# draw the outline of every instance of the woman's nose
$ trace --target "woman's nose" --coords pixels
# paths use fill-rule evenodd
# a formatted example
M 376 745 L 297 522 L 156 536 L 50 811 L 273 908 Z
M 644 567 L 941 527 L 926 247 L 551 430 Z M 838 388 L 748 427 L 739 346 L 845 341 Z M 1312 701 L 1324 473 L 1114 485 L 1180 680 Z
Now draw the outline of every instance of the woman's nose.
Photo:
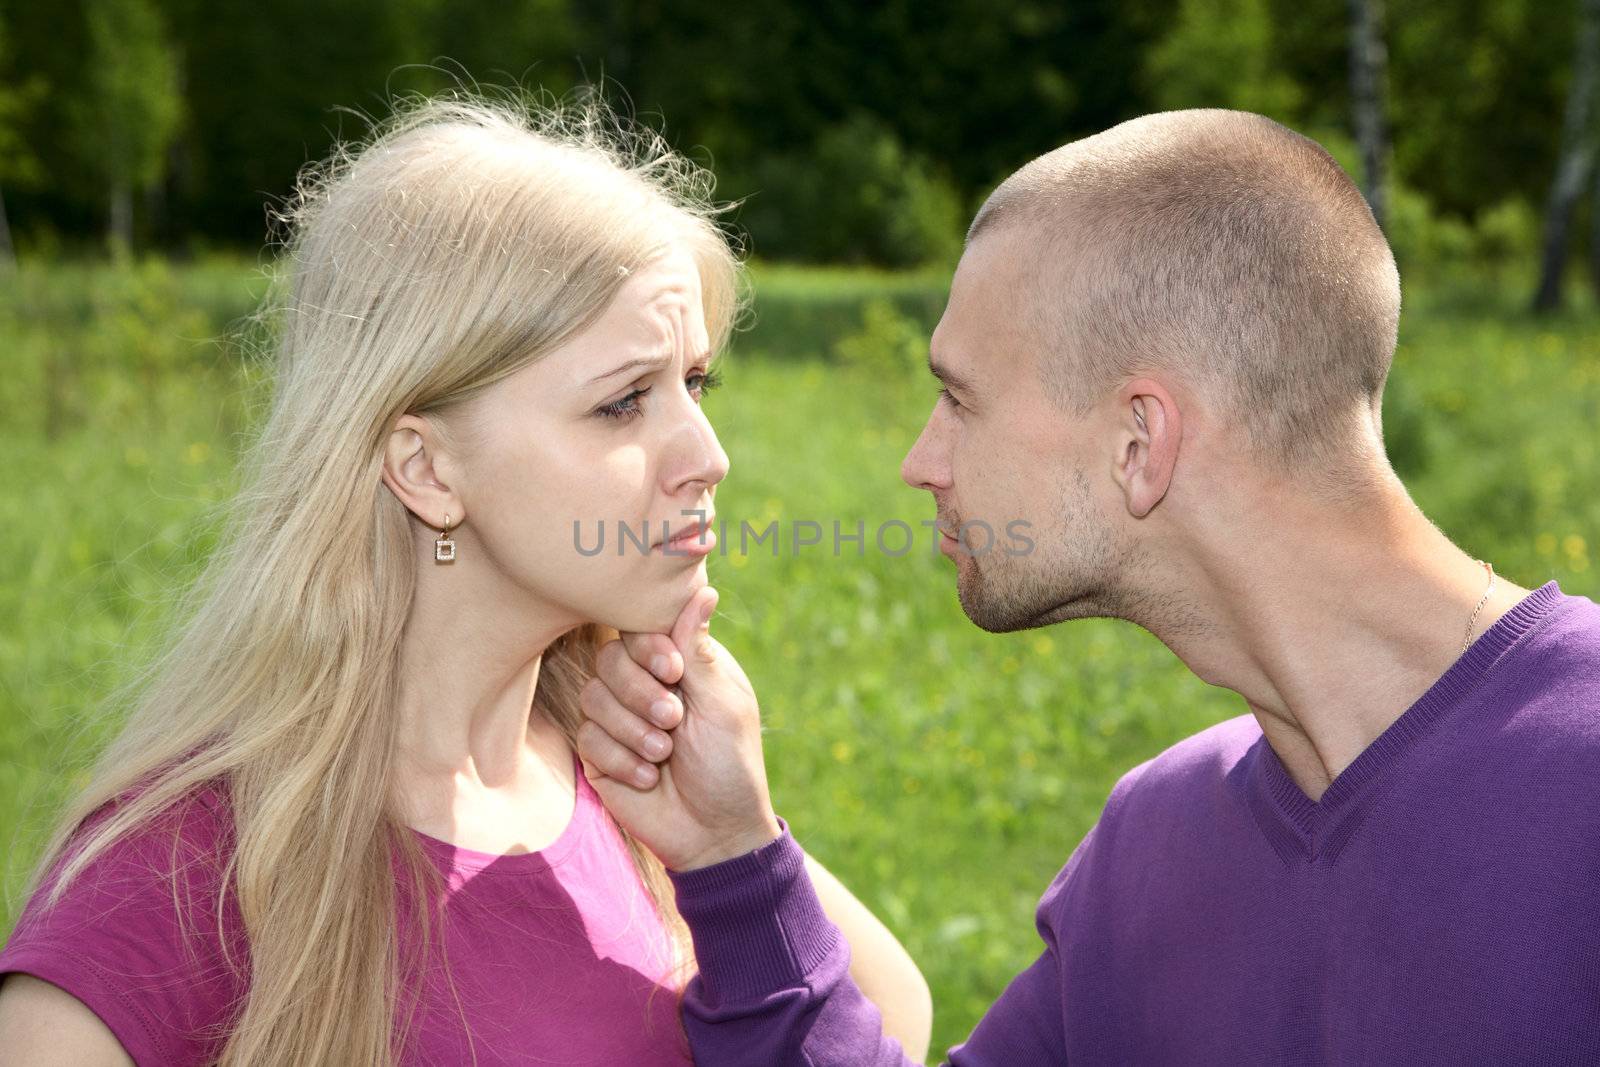
M 713 487 L 726 477 L 730 466 L 729 458 L 704 412 L 698 405 L 694 405 L 690 416 L 681 428 L 677 443 L 681 451 L 674 468 L 676 475 L 670 488 L 676 490 L 689 483 L 699 482 L 704 489 Z

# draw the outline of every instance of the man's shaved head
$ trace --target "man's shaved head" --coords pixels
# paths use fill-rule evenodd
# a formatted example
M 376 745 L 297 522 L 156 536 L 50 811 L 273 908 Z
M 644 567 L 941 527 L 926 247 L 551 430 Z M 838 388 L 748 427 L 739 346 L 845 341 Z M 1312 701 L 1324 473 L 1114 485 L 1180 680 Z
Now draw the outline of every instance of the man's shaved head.
M 1220 108 L 1148 114 L 1050 152 L 1017 171 L 989 197 L 969 229 L 968 246 L 981 239 L 1014 242 L 1042 289 L 1023 295 L 1024 315 L 1041 340 L 1040 373 L 1054 399 L 1083 418 L 1110 390 L 1140 374 L 1178 378 L 1206 399 L 1215 417 L 1239 427 L 1256 459 L 1268 468 L 1341 483 L 1371 460 L 1359 452 L 1377 425 L 1377 405 L 1394 352 L 1400 303 L 1399 281 L 1391 251 L 1358 188 L 1321 145 L 1263 116 Z

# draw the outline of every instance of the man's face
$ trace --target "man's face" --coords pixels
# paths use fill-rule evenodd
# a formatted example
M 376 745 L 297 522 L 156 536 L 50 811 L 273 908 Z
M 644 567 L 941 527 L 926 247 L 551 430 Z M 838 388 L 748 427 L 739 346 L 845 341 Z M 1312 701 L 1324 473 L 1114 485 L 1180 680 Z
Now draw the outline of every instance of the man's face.
M 956 563 L 959 599 L 970 620 L 987 631 L 1002 632 L 1039 626 L 1066 619 L 1114 614 L 1116 577 L 1129 556 L 1126 532 L 1115 522 L 1114 449 L 1096 447 L 1097 415 L 1080 421 L 1050 399 L 1040 373 L 1041 363 L 1062 354 L 1051 349 L 1061 341 L 1043 335 L 1026 302 L 1041 299 L 1072 299 L 1033 278 L 1035 257 L 1026 236 L 1008 227 L 982 236 L 963 255 L 953 281 L 949 302 L 930 345 L 930 366 L 945 388 L 902 466 L 903 480 L 934 495 L 942 549 Z

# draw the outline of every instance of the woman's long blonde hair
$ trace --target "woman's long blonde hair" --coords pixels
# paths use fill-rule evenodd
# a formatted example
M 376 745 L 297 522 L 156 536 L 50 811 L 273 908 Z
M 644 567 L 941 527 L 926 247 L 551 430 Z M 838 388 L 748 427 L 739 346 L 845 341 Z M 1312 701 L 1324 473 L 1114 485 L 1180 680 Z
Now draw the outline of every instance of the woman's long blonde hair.
M 621 122 L 591 95 L 566 103 L 473 90 L 403 98 L 367 138 L 302 171 L 293 196 L 273 218 L 287 227 L 287 265 L 263 308 L 276 327 L 272 402 L 242 461 L 243 486 L 200 578 L 182 594 L 169 637 L 143 669 L 106 702 L 124 722 L 55 826 L 28 890 L 61 860 L 47 907 L 96 854 L 210 784 L 225 782 L 236 840 L 222 882 L 236 897 L 248 939 L 248 994 L 220 1056 L 224 1064 L 379 1066 L 395 1062 L 416 1000 L 395 918 L 404 901 L 424 900 L 437 874 L 392 804 L 397 651 L 412 599 L 418 557 L 409 512 L 380 480 L 384 441 L 400 413 L 433 413 L 447 442 L 456 405 L 542 356 L 597 318 L 630 272 L 674 242 L 687 243 L 700 265 L 713 344 L 725 343 L 739 304 L 739 259 L 713 220 L 710 176 L 645 130 Z M 580 718 L 577 694 L 592 673 L 592 654 L 613 631 L 585 625 L 544 652 L 535 700 L 572 738 Z M 629 845 L 683 962 L 687 942 L 660 865 L 630 839 Z M 81 820 L 118 797 L 113 813 L 68 850 Z

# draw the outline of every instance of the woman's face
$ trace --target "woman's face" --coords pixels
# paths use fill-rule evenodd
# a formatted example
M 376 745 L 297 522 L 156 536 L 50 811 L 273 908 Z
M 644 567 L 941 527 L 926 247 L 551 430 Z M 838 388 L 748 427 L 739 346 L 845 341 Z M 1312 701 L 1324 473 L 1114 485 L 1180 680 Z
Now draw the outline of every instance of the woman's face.
M 699 404 L 711 357 L 697 265 L 686 250 L 677 247 L 628 278 L 598 321 L 547 356 L 492 387 L 475 401 L 483 448 L 462 459 L 468 474 L 462 493 L 475 546 L 506 580 L 535 597 L 565 623 L 598 622 L 623 630 L 666 631 L 693 592 L 706 582 L 705 558 L 715 547 L 714 534 L 699 527 L 713 523 L 713 497 L 730 464 Z M 687 543 L 664 545 L 670 536 L 687 531 Z

